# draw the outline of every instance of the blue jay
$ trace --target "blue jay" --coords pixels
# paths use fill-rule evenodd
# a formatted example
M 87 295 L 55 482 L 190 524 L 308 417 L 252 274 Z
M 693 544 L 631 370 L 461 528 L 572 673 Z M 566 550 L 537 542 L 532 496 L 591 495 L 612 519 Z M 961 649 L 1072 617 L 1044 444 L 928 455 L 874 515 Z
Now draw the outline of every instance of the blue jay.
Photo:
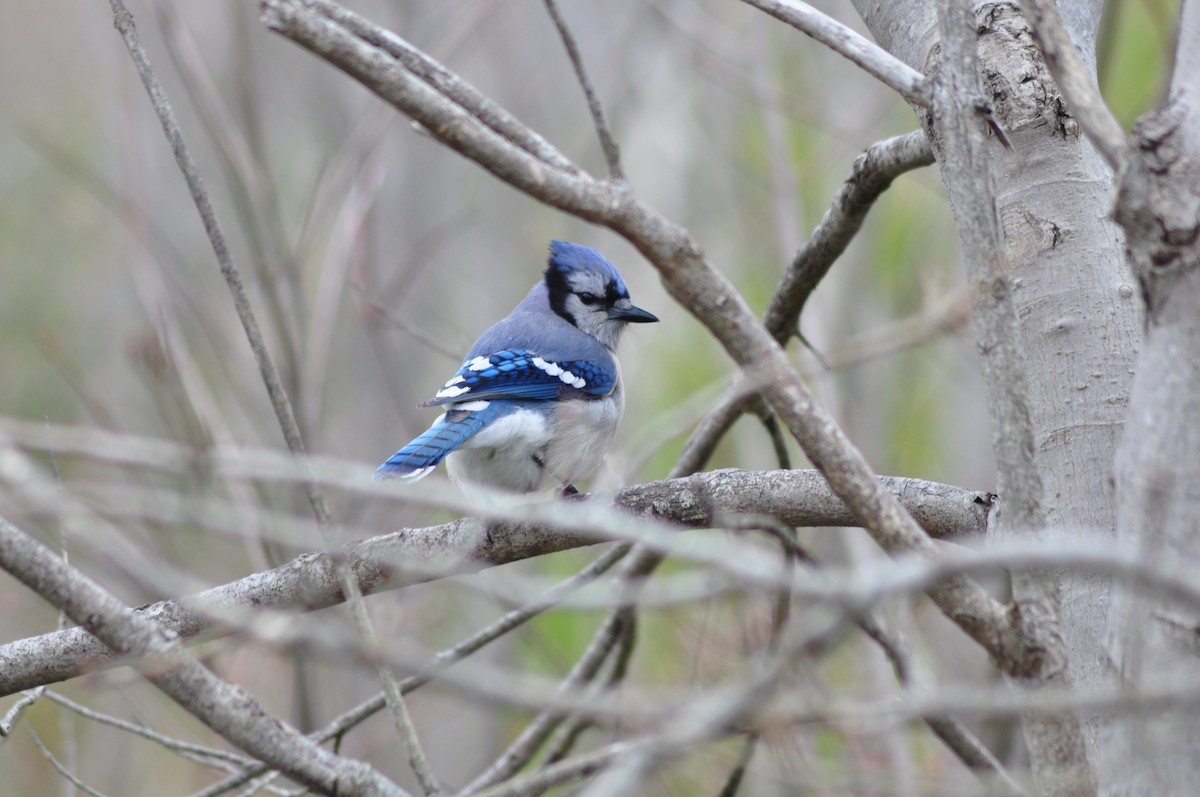
M 624 400 L 615 349 L 626 324 L 658 321 L 654 315 L 631 304 L 627 287 L 615 267 L 597 251 L 586 246 L 556 240 L 550 243 L 550 255 L 544 277 L 511 314 L 488 329 L 474 344 L 457 373 L 424 406 L 442 406 L 446 410 L 427 430 L 379 466 L 375 478 L 403 477 L 414 481 L 426 476 L 445 458 L 451 480 L 516 493 L 529 493 L 551 486 L 561 486 L 564 495 L 576 494 L 575 481 L 588 476 L 601 462 L 623 412 Z

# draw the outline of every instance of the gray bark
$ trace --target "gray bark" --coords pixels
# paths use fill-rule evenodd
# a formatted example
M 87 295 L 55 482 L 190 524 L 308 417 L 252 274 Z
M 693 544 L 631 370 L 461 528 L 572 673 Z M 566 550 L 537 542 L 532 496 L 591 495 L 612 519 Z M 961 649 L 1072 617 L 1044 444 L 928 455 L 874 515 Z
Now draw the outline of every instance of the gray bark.
M 995 119 L 1011 145 L 1010 149 L 993 140 L 990 151 L 995 203 L 1004 230 L 1003 244 L 1012 286 L 1036 449 L 1036 467 L 1043 486 L 1042 510 L 1049 533 L 1111 539 L 1116 524 L 1111 468 L 1128 403 L 1140 334 L 1136 295 L 1121 253 L 1121 231 L 1109 221 L 1111 175 L 1072 120 L 1016 7 L 1006 2 L 976 6 L 980 70 Z M 1056 577 L 1061 604 L 1060 628 L 1075 683 L 1097 684 L 1111 677 L 1105 643 L 1110 587 L 1105 577 L 1073 574 Z M 878 42 L 912 65 L 928 71 L 936 68 L 941 49 L 930 4 L 923 2 L 857 4 Z M 1098 3 L 1064 3 L 1064 16 L 1073 39 L 1081 46 L 1085 62 L 1092 70 Z M 1090 760 L 1108 770 L 1112 759 L 1110 723 L 1088 716 L 1084 726 Z M 971 217 L 960 217 L 959 225 L 975 225 Z M 1112 773 L 1100 772 L 1101 784 Z
M 1146 340 L 1133 390 L 1129 419 L 1117 460 L 1118 534 L 1122 540 L 1139 546 L 1150 561 L 1200 557 L 1200 126 L 1200 3 L 1184 2 L 1173 80 L 1166 104 L 1138 121 L 1118 199 L 1117 218 L 1127 231 L 1129 256 L 1141 287 L 1147 315 Z M 1200 780 L 1200 758 L 1196 754 L 1200 715 L 1176 708 L 1158 714 L 1129 718 L 1113 730 L 1113 775 L 1106 793 L 1124 795 L 1182 794 L 1193 791 Z M 1112 630 L 1114 663 L 1122 680 L 1134 687 L 1177 683 L 1181 677 L 1194 677 L 1200 646 L 1197 612 L 1124 595 L 1115 605 Z

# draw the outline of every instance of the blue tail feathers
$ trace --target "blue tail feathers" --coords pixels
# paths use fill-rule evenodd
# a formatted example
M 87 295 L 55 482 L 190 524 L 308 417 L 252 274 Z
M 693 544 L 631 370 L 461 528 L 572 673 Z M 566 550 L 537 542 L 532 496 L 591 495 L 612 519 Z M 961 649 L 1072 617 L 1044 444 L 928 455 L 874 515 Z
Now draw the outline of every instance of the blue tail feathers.
M 374 475 L 374 479 L 401 478 L 416 481 L 428 474 L 450 453 L 461 446 L 488 424 L 490 413 L 452 409 L 427 430 L 394 454 L 378 468 Z

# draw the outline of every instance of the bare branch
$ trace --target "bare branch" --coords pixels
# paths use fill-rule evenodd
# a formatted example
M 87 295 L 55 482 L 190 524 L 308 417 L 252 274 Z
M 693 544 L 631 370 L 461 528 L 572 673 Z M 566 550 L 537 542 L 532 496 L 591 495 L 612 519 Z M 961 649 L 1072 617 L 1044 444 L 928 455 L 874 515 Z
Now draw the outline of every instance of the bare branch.
M 154 742 L 168 749 L 176 751 L 208 764 L 217 761 L 245 767 L 253 763 L 248 757 L 227 751 L 195 744 L 166 736 L 144 726 L 93 710 L 54 691 L 46 691 L 46 698 L 92 721 L 111 726 Z
M 308 476 L 303 485 L 326 545 L 333 546 L 332 519 L 307 461 L 304 443 L 292 406 L 266 345 L 247 297 L 241 278 L 171 107 L 139 41 L 132 16 L 121 0 L 110 0 L 116 28 L 120 32 L 166 135 L 204 225 L 260 371 L 261 376 L 288 448 L 300 461 Z M 411 763 L 426 794 L 431 797 L 440 794 L 399 691 L 394 675 L 384 667 L 378 674 Z M 352 574 L 341 560 L 335 559 L 334 566 L 357 628 L 370 648 L 380 649 L 378 638 Z
M 800 0 L 742 0 L 749 4 L 792 26 L 842 55 L 897 92 L 912 105 L 927 108 L 931 103 L 930 81 L 922 74 L 843 24 L 827 16 Z
M 541 136 L 524 125 L 500 106 L 425 53 L 392 32 L 375 25 L 354 12 L 328 0 L 308 0 L 306 5 L 371 44 L 380 48 L 402 63 L 406 69 L 457 105 L 472 118 L 479 121 L 504 139 L 548 166 L 571 174 L 582 175 L 582 171 Z
M 1071 41 L 1053 0 L 1021 0 L 1021 7 L 1048 66 L 1068 106 L 1086 135 L 1116 174 L 1123 172 L 1127 157 L 1127 138 L 1115 116 L 1108 107 L 1082 58 Z
M 540 713 L 493 763 L 459 792 L 459 797 L 476 794 L 509 778 L 529 763 L 540 747 L 566 717 L 563 711 L 550 709 Z M 559 686 L 557 694 L 565 696 L 576 693 L 596 676 L 604 662 L 615 650 L 622 636 L 624 627 L 633 620 L 629 609 L 620 609 L 609 614 L 604 623 L 594 636 L 588 648 Z
M 308 787 L 329 793 L 402 796 L 407 794 L 366 764 L 332 754 L 269 713 L 245 690 L 221 679 L 183 651 L 179 638 L 144 614 L 131 611 L 109 593 L 4 519 L 0 519 L 0 565 L 99 639 L 116 654 L 146 661 L 150 666 L 145 672 L 147 679 L 216 732 L 251 755 L 272 765 Z
M 592 775 L 625 756 L 629 751 L 636 748 L 636 743 L 618 742 L 602 748 L 560 761 L 526 776 L 521 777 L 478 793 L 477 797 L 525 797 L 532 794 L 539 794 L 553 786 Z
M 51 752 L 31 725 L 26 726 L 36 745 L 42 754 L 58 773 L 78 789 L 93 797 L 106 797 L 104 794 L 88 785 L 72 772 Z
M 971 770 L 983 779 L 993 777 L 1011 795 L 1022 795 L 1026 793 L 985 745 L 958 720 L 952 716 L 929 715 L 920 717 L 932 732 Z M 902 645 L 868 616 L 859 619 L 859 626 L 869 638 L 876 642 L 892 664 L 898 681 L 902 686 L 909 687 L 911 667 L 908 653 Z
M 565 580 L 534 600 L 508 613 L 453 647 L 442 651 L 422 671 L 403 680 L 399 685 L 403 693 L 407 694 L 433 680 L 439 672 L 471 655 L 491 642 L 559 603 L 566 595 L 593 581 L 608 570 L 628 552 L 629 545 L 617 545 L 570 578 Z M 324 728 L 309 735 L 315 740 L 325 742 L 340 736 L 375 714 L 385 706 L 384 694 L 379 694 L 337 717 Z M 192 797 L 216 797 L 266 772 L 269 768 L 261 763 L 249 766 L 241 772 L 198 793 Z
M 620 161 L 619 149 L 613 137 L 601 104 L 585 66 L 576 41 L 555 0 L 544 0 L 546 8 L 560 36 L 581 86 L 584 92 L 592 119 L 604 153 L 610 178 L 616 180 L 624 180 L 625 176 Z
M 13 705 L 0 722 L 0 745 L 10 735 L 24 712 L 36 703 L 44 691 L 44 687 L 39 687 L 28 691 Z
M 897 177 L 907 172 L 934 163 L 933 152 L 923 131 L 917 131 L 878 142 L 864 151 L 853 163 L 850 174 L 833 198 L 831 206 L 803 246 L 794 256 L 766 311 L 764 322 L 772 336 L 782 345 L 798 332 L 797 323 L 805 303 L 833 264 L 853 239 L 874 203 Z
M 246 295 L 245 289 L 210 201 L 171 108 L 140 44 L 132 16 L 120 0 L 110 0 L 114 15 L 114 23 L 121 34 L 161 124 L 200 216 L 255 358 L 289 450 L 302 456 L 304 448 L 290 403 L 264 341 Z M 328 510 L 318 509 L 317 504 L 323 504 L 313 484 L 309 486 L 309 497 L 318 516 L 328 517 Z
M 796 254 L 770 301 L 763 320 L 768 331 L 781 346 L 786 346 L 791 337 L 799 335 L 799 317 L 807 300 L 834 263 L 853 239 L 874 202 L 900 174 L 933 162 L 932 150 L 923 131 L 918 131 L 873 144 L 855 160 L 850 175 L 836 194 L 830 208 L 804 245 Z M 703 467 L 722 438 L 745 411 L 751 410 L 768 424 L 773 414 L 753 383 L 741 380 L 734 383 L 715 403 L 690 436 L 676 465 L 685 473 L 696 472 Z

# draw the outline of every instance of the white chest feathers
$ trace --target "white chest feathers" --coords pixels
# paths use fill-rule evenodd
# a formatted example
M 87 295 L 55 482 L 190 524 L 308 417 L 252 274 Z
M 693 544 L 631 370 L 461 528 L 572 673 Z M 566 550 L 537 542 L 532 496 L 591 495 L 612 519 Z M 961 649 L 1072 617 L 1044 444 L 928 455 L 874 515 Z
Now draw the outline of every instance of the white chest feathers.
M 619 383 L 612 393 L 601 399 L 579 399 L 555 402 L 550 413 L 521 409 L 498 419 L 474 436 L 447 458 L 447 468 L 452 480 L 465 487 L 475 484 L 510 492 L 527 493 L 570 485 L 589 476 L 601 463 L 618 425 L 623 409 L 623 395 Z

